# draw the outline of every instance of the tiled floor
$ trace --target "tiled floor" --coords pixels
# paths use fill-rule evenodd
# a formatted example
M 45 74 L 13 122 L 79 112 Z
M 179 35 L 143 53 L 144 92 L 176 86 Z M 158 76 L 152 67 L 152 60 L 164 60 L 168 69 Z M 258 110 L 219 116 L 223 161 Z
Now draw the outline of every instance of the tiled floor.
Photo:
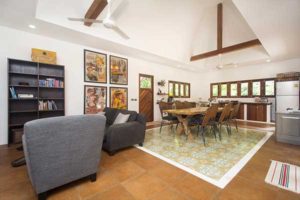
M 135 148 L 131 148 L 123 151 L 112 157 L 103 152 L 102 159 L 97 181 L 92 183 L 85 179 L 75 182 L 51 192 L 49 199 L 74 200 L 84 199 L 101 200 L 194 200 L 238 199 L 238 200 L 251 199 L 292 200 L 300 199 L 300 195 L 265 184 L 264 179 L 270 163 L 269 160 L 274 159 L 286 162 L 293 164 L 300 165 L 300 147 L 276 142 L 273 136 L 268 141 L 257 153 L 231 182 L 222 190 L 206 182 L 160 160 L 142 151 Z M 0 200 L 17 200 L 36 199 L 34 192 L 28 179 L 25 166 L 18 168 L 10 168 L 10 161 L 22 155 L 12 147 L 0 146 Z M 242 126 L 248 126 L 244 122 Z M 259 127 L 265 127 L 260 124 Z

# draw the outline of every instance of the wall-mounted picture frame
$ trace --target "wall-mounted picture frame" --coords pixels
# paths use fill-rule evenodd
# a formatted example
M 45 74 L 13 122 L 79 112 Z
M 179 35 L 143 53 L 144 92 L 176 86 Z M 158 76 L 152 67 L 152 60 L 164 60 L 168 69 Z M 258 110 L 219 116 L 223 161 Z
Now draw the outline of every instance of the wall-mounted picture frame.
M 110 55 L 110 83 L 113 84 L 124 85 L 128 85 L 128 59 Z
M 96 114 L 102 112 L 104 112 L 103 111 L 107 104 L 107 87 L 103 86 L 99 86 L 85 85 L 84 88 L 84 114 Z
M 110 107 L 120 109 L 128 109 L 128 90 L 127 88 L 119 87 L 110 87 Z
M 85 82 L 102 83 L 107 83 L 107 55 L 102 53 L 92 51 L 84 49 L 84 80 Z

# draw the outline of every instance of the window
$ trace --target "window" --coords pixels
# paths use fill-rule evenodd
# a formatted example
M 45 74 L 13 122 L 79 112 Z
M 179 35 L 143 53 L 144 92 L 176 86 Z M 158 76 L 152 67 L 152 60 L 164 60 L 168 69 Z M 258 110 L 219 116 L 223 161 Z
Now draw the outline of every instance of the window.
M 168 90 L 168 95 L 171 97 L 175 96 L 174 95 L 173 91 L 174 89 L 174 84 L 170 82 L 169 81 Z
M 248 89 L 249 83 L 247 82 L 242 82 L 241 85 L 241 94 L 240 95 L 244 97 L 249 95 L 249 87 Z
M 276 84 L 275 78 L 270 78 L 266 79 L 257 79 L 251 80 L 235 81 L 229 82 L 211 83 L 210 86 L 210 91 L 211 97 L 219 97 L 223 98 L 236 97 L 265 97 L 263 96 L 270 97 L 274 97 L 275 95 L 275 82 Z
M 212 95 L 213 97 L 217 97 L 218 95 L 218 85 L 213 85 L 212 88 Z
M 236 97 L 238 94 L 238 84 L 236 83 L 231 83 L 230 86 L 230 96 L 232 97 Z
M 144 76 L 142 77 L 141 75 L 140 80 L 140 88 L 145 89 L 151 89 L 152 87 L 152 78 L 148 77 L 144 77 Z
M 227 84 L 221 84 L 221 95 L 222 97 L 226 97 L 227 95 Z
M 173 84 L 175 85 L 174 90 L 174 95 L 175 97 L 179 97 L 179 84 L 177 83 Z
M 184 89 L 185 91 L 184 85 L 185 84 L 180 84 L 180 95 L 181 97 L 185 97 L 185 92 Z
M 190 83 L 179 82 L 175 81 L 169 81 L 168 88 L 168 95 L 171 97 L 190 98 L 191 89 L 190 88 Z
M 265 83 L 265 96 L 274 96 L 275 94 L 275 81 L 273 80 L 266 80 Z
M 252 82 L 252 95 L 255 96 L 260 96 L 261 94 L 261 82 L 259 81 L 256 81 Z
M 186 84 L 185 87 L 185 96 L 189 98 L 190 96 L 189 92 L 190 88 L 190 84 Z

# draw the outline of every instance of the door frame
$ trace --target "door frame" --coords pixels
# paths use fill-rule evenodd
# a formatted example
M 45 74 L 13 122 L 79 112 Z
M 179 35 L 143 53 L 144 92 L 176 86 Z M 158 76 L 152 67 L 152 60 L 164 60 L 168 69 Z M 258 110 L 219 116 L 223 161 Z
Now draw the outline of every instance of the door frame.
M 154 76 L 152 75 L 147 74 L 143 74 L 139 73 L 138 83 L 139 97 L 138 104 L 139 102 L 139 113 L 141 109 L 140 100 L 141 89 L 140 86 L 140 78 L 143 77 L 150 77 L 152 81 L 151 80 L 152 90 L 152 94 L 153 92 L 152 99 L 152 121 L 154 121 Z

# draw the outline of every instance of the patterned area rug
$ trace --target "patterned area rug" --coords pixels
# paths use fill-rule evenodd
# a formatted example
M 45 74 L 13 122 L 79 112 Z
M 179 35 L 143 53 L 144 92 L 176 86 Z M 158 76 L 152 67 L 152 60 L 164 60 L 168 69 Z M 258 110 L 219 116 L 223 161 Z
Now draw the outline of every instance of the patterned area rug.
M 300 167 L 286 163 L 283 163 L 278 161 L 274 161 L 272 160 L 269 170 L 265 179 L 266 182 L 268 183 L 284 189 L 298 193 L 300 193 Z
M 197 136 L 196 129 L 192 131 L 195 139 L 189 140 L 188 141 L 186 136 L 182 134 L 180 135 L 174 133 L 169 126 L 164 126 L 160 134 L 159 128 L 150 129 L 146 131 L 144 146 L 139 148 L 163 160 L 215 185 L 223 189 L 241 169 L 267 140 L 272 134 L 272 132 L 260 131 L 240 128 L 238 132 L 234 129 L 232 129 L 232 133 L 229 137 L 225 129 L 222 129 L 222 140 L 215 139 L 212 133 L 206 133 L 206 146 L 204 146 L 201 136 Z

